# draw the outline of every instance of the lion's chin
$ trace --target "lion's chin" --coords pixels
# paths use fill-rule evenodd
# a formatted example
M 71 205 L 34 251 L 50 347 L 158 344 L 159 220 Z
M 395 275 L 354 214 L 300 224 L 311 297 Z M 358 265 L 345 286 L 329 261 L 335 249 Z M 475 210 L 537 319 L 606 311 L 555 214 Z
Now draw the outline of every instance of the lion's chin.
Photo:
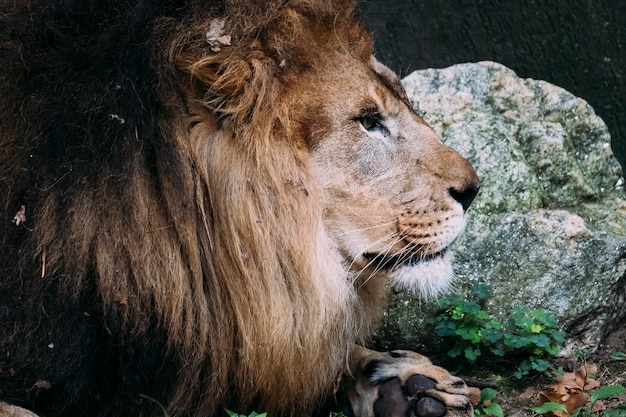
M 452 266 L 452 256 L 448 251 L 440 256 L 434 257 L 420 262 L 401 265 L 395 267 L 387 271 L 388 277 L 392 284 L 417 294 L 424 299 L 433 299 L 449 290 L 454 276 Z

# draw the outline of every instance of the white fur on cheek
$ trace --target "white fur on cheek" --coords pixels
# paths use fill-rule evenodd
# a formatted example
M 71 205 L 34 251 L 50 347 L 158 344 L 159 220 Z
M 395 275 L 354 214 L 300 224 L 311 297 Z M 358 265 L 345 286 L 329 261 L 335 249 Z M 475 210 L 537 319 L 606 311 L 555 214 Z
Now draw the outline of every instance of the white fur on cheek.
M 454 276 L 452 266 L 452 256 L 449 252 L 443 256 L 432 260 L 421 262 L 415 265 L 401 266 L 393 269 L 389 274 L 389 278 L 391 283 L 419 295 L 424 299 L 434 299 L 439 295 L 448 291 L 453 280 Z

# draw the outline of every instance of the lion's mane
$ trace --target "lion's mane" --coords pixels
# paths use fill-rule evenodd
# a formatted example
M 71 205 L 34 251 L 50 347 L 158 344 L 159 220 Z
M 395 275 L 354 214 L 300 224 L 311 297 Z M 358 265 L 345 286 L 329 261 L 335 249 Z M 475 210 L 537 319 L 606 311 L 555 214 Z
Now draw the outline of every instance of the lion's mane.
M 35 408 L 44 415 L 119 415 L 142 415 L 148 407 L 139 393 L 158 399 L 175 415 L 210 415 L 232 407 L 298 415 L 318 405 L 343 367 L 351 344 L 370 331 L 372 306 L 348 284 L 341 262 L 323 229 L 318 185 L 311 177 L 302 123 L 291 120 L 285 93 L 299 90 L 298 75 L 332 63 L 336 53 L 347 54 L 368 63 L 372 41 L 352 16 L 352 3 L 340 0 L 231 1 L 189 0 L 92 1 L 74 0 L 1 0 L 0 60 L 0 400 Z M 211 47 L 206 36 L 226 36 Z

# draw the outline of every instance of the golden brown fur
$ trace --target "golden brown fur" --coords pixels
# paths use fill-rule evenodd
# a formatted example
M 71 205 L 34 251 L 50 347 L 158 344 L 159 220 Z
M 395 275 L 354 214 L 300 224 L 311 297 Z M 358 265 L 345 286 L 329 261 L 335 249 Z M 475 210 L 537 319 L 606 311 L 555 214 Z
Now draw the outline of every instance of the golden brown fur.
M 341 148 L 324 144 L 339 140 L 340 120 L 356 120 L 343 101 L 360 100 L 355 92 L 362 84 L 375 90 L 406 123 L 417 123 L 432 151 L 463 167 L 461 177 L 446 186 L 462 188 L 476 178 L 466 162 L 444 146 L 410 110 L 400 84 L 371 58 L 371 39 L 354 18 L 350 2 L 325 0 L 251 1 L 141 1 L 132 7 L 113 0 L 92 3 L 2 0 L 0 12 L 7 20 L 0 34 L 0 61 L 6 70 L 0 79 L 0 158 L 1 253 L 0 280 L 0 400 L 31 407 L 45 416 L 81 415 L 88 409 L 91 416 L 152 415 L 159 412 L 141 393 L 164 402 L 172 415 L 211 416 L 226 408 L 267 410 L 271 415 L 306 415 L 321 405 L 345 365 L 353 344 L 369 337 L 384 301 L 381 269 L 349 257 L 331 228 L 344 217 L 329 214 L 335 200 L 332 174 L 325 167 L 325 157 Z M 222 20 L 228 41 L 212 51 L 205 38 L 211 23 Z M 9 223 L 21 205 L 27 210 L 25 222 Z M 43 379 L 52 386 L 36 386 Z

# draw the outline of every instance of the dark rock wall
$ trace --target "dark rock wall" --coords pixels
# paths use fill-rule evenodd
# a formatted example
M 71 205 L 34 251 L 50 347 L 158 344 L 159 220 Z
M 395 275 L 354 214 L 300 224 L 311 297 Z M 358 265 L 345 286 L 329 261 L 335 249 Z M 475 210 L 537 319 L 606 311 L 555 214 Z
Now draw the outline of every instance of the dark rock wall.
M 560 86 L 589 102 L 607 124 L 611 133 L 613 151 L 624 168 L 626 161 L 626 1 L 618 0 L 369 0 L 358 3 L 360 10 L 370 28 L 376 35 L 376 53 L 379 59 L 404 76 L 417 69 L 446 67 L 457 63 L 489 60 L 501 63 L 514 70 L 519 76 L 545 80 Z

